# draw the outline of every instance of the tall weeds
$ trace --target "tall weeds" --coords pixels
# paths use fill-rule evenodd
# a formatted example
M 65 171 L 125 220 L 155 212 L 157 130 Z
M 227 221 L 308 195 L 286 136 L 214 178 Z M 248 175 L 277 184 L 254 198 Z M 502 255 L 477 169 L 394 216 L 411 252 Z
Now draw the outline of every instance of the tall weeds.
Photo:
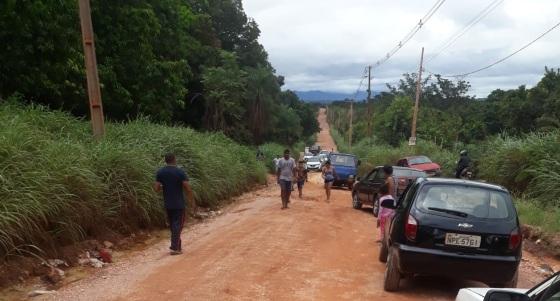
M 48 253 L 56 253 L 59 246 L 76 241 L 108 231 L 127 233 L 136 229 L 164 225 L 162 197 L 151 190 L 155 171 L 164 164 L 162 157 L 165 152 L 174 152 L 178 158 L 178 164 L 185 168 L 190 177 L 198 205 L 210 207 L 218 206 L 220 201 L 244 192 L 254 184 L 265 180 L 266 170 L 264 165 L 256 161 L 254 150 L 237 144 L 221 134 L 202 134 L 186 128 L 155 125 L 146 120 L 137 120 L 126 124 L 107 123 L 107 136 L 99 143 L 92 142 L 88 122 L 79 120 L 60 112 L 49 111 L 39 107 L 23 107 L 12 105 L 0 105 L 0 258 L 24 246 L 38 246 Z

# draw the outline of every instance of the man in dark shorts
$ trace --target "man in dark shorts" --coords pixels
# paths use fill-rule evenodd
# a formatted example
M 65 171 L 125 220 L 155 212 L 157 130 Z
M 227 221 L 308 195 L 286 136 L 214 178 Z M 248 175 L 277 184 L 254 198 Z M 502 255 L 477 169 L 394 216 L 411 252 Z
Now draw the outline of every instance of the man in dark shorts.
M 277 169 L 277 181 L 281 189 L 282 209 L 287 209 L 291 194 L 292 188 L 292 180 L 296 178 L 296 164 L 294 159 L 290 157 L 290 152 L 287 148 L 284 152 L 284 157 L 278 160 Z
M 159 192 L 163 190 L 163 196 L 171 233 L 171 238 L 170 255 L 177 255 L 182 253 L 181 242 L 181 232 L 184 225 L 186 204 L 184 195 L 184 191 L 187 192 L 189 200 L 194 201 L 188 177 L 185 172 L 176 165 L 176 159 L 174 154 L 169 153 L 165 155 L 166 166 L 158 170 L 154 187 L 155 191 Z

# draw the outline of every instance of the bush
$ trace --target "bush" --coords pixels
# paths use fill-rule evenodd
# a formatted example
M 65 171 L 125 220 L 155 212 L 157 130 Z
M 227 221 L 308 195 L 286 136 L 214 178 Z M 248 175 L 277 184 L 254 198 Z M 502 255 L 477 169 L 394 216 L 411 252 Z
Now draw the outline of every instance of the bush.
M 178 164 L 184 167 L 190 177 L 196 200 L 199 206 L 216 207 L 223 200 L 246 191 L 255 183 L 264 182 L 266 173 L 264 165 L 256 161 L 254 151 L 238 144 L 221 134 L 198 133 L 191 129 L 152 124 L 147 120 L 138 120 L 127 123 L 106 123 L 107 135 L 99 144 L 92 141 L 88 122 L 76 119 L 64 113 L 49 111 L 40 107 L 23 107 L 5 104 L 0 107 L 0 257 L 37 246 L 52 254 L 57 252 L 59 246 L 110 231 L 126 234 L 139 228 L 164 225 L 163 203 L 160 196 L 152 191 L 155 171 L 164 164 L 162 156 L 167 152 L 174 152 L 178 158 Z

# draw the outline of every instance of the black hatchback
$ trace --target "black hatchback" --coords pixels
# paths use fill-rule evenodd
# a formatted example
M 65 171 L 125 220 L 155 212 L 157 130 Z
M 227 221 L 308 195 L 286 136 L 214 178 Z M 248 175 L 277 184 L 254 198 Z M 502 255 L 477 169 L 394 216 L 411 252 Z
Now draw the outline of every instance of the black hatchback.
M 420 178 L 408 187 L 401 197 L 396 207 L 390 202 L 381 204 L 382 207 L 394 210 L 394 215 L 387 220 L 379 257 L 380 261 L 387 262 L 384 283 L 385 291 L 398 291 L 400 279 L 405 276 L 424 275 L 432 275 L 480 281 L 492 286 L 507 287 L 515 287 L 517 283 L 518 269 L 522 252 L 522 239 L 517 214 L 509 193 L 504 187 L 472 181 L 434 178 Z

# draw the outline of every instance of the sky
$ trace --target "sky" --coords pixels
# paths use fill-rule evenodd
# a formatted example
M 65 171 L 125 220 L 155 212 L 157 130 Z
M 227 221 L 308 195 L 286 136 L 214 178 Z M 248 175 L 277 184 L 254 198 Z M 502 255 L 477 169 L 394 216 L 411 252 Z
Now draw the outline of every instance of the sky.
M 365 66 L 373 64 L 387 54 L 419 21 L 435 4 L 437 0 L 243 0 L 244 9 L 249 17 L 255 19 L 261 31 L 260 41 L 268 52 L 270 61 L 279 75 L 285 76 L 286 89 L 301 91 L 317 90 L 353 94 L 358 88 Z M 501 0 L 495 9 L 463 35 L 460 39 L 434 59 L 427 62 L 424 68 L 430 72 L 445 75 L 462 74 L 488 65 L 508 55 L 534 39 L 560 21 L 560 0 Z M 385 83 L 395 83 L 405 72 L 417 72 L 420 59 L 421 48 L 425 46 L 425 59 L 433 56 L 445 42 L 462 29 L 486 7 L 495 0 L 447 0 L 409 42 L 387 62 L 373 70 L 372 90 L 379 91 L 386 89 Z M 531 87 L 543 76 L 545 66 L 560 68 L 560 26 L 530 47 L 495 67 L 466 77 L 472 86 L 470 94 L 482 98 L 495 89 L 509 89 L 524 85 Z

